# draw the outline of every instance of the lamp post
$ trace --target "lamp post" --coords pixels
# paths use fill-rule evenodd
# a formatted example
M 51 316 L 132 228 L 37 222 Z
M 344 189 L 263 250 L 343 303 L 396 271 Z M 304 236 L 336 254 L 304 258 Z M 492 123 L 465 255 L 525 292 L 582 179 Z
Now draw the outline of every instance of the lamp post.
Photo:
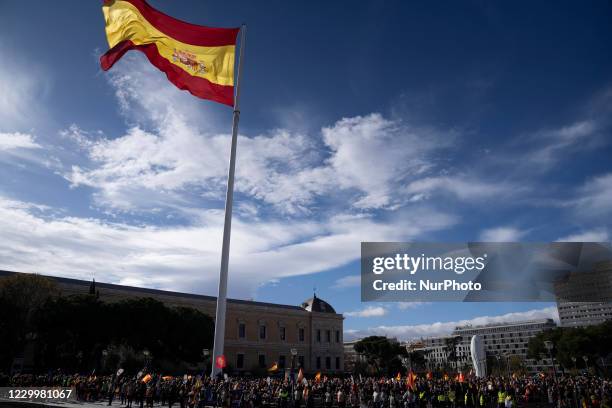
M 588 375 L 588 368 L 589 370 L 588 363 L 588 356 L 584 355 L 583 354 L 582 359 L 583 359 L 585 364 L 585 368 L 587 372 Z
M 208 359 L 210 354 L 210 350 L 206 348 L 204 348 L 203 347 L 202 352 L 204 367 L 204 373 L 206 373 L 206 368 Z
M 108 351 L 109 350 L 103 349 L 101 353 L 102 355 L 102 369 L 104 370 L 106 367 L 107 361 Z
M 554 359 L 552 355 L 553 346 L 553 342 L 548 340 L 546 341 L 544 341 L 545 348 L 547 349 L 552 366 L 553 370 L 553 374 L 555 379 L 555 383 L 556 383 L 556 379 L 557 377 L 555 364 Z
M 504 353 L 503 355 L 505 359 L 507 371 L 508 379 L 512 378 L 511 377 L 510 372 L 509 360 L 510 354 L 508 353 Z
M 292 383 L 293 385 L 294 379 L 294 375 L 295 359 L 298 353 L 298 350 L 295 348 L 291 348 L 290 353 L 291 351 L 291 370 L 290 374 Z
M 145 363 L 145 368 L 147 369 L 149 368 L 150 358 L 151 355 L 149 351 L 145 349 L 143 352 Z

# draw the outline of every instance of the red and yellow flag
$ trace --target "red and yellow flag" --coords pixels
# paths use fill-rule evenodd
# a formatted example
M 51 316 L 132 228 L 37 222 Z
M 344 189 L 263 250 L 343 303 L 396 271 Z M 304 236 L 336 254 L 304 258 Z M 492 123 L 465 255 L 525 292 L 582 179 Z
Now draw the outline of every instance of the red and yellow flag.
M 151 374 L 146 374 L 142 379 L 141 381 L 144 383 L 148 383 L 152 378 Z
M 397 381 L 400 381 L 401 379 L 401 374 L 402 373 L 398 372 L 395 378 L 396 378 Z
M 274 372 L 278 370 L 278 364 L 279 363 L 275 362 L 274 363 L 269 369 L 268 367 L 268 372 Z
M 316 382 L 319 382 L 321 378 L 321 372 L 317 372 L 315 376 L 315 378 L 314 376 Z
M 240 28 L 214 28 L 190 24 L 171 17 L 153 8 L 143 0 L 105 0 L 103 7 L 106 34 L 110 49 L 100 58 L 101 66 L 104 71 L 109 69 L 129 50 L 135 49 L 144 53 L 152 64 L 165 73 L 169 80 L 180 89 L 186 90 L 198 97 L 233 106 L 234 102 L 234 67 L 236 40 Z
M 416 387 L 416 382 L 415 382 L 417 378 L 416 374 L 411 370 L 410 371 L 407 375 L 406 382 L 407 387 L 414 391 Z

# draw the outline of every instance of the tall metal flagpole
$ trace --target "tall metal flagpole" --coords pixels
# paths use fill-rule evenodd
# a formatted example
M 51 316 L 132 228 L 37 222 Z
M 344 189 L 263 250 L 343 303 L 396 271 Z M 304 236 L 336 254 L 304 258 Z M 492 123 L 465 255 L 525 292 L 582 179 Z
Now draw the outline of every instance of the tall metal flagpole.
M 246 24 L 242 24 L 241 29 L 240 48 L 233 116 L 231 147 L 227 187 L 225 207 L 225 213 L 223 237 L 221 262 L 216 314 L 215 325 L 215 332 L 212 365 L 212 372 L 211 376 L 216 376 L 222 369 L 217 367 L 217 358 L 224 355 L 224 343 L 226 312 L 227 292 L 228 270 L 230 243 L 232 212 L 234 181 L 237 138 L 240 113 L 239 106 L 241 73 L 242 68 L 246 34 Z

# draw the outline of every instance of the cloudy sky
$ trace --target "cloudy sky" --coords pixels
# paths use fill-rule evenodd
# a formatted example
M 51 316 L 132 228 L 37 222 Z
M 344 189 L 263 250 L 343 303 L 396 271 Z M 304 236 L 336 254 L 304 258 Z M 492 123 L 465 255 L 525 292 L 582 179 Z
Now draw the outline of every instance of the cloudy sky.
M 610 239 L 612 207 L 612 46 L 612 4 L 606 1 L 515 3 L 469 1 L 458 3 L 357 2 L 281 2 L 157 0 L 150 3 L 168 14 L 201 25 L 236 26 L 246 20 L 248 28 L 231 252 L 229 291 L 233 297 L 297 304 L 314 292 L 345 314 L 347 338 L 373 333 L 403 338 L 447 333 L 456 325 L 557 316 L 551 303 L 360 303 L 358 259 L 361 241 L 551 241 L 560 240 L 603 241 Z M 175 88 L 137 52 L 128 53 L 108 74 L 99 69 L 98 58 L 107 48 L 99 2 L 70 0 L 55 4 L 0 0 L 0 269 L 29 272 L 215 295 L 218 277 L 231 117 L 230 108 L 197 99 Z

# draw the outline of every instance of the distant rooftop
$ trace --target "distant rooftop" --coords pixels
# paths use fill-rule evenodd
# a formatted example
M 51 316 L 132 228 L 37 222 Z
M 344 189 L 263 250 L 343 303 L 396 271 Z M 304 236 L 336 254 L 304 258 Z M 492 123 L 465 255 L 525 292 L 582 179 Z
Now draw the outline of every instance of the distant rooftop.
M 209 301 L 216 301 L 216 297 L 212 296 L 162 290 L 114 284 L 109 283 L 95 282 L 96 288 L 102 288 L 142 293 L 143 296 L 150 295 L 158 295 L 171 296 Z M 304 311 L 311 311 L 309 308 L 297 306 L 237 299 L 228 299 L 228 303 L 241 304 L 257 306 L 281 308 Z M 64 283 L 82 286 L 89 289 L 91 282 L 84 280 L 46 275 L 38 274 L 40 276 L 54 280 L 59 283 Z M 0 278 L 24 273 L 19 272 L 0 270 Z M 321 302 L 331 309 L 330 313 L 335 313 L 335 310 L 328 303 L 317 298 Z M 319 301 L 314 311 L 321 312 Z M 311 302 L 313 299 L 310 299 L 303 303 Z
M 495 323 L 491 323 L 483 325 L 471 325 L 457 326 L 454 331 L 461 330 L 467 330 L 485 328 L 514 326 L 530 324 L 537 324 L 554 323 L 554 320 L 551 318 L 545 318 L 541 319 L 529 320 L 519 321 L 515 321 Z

